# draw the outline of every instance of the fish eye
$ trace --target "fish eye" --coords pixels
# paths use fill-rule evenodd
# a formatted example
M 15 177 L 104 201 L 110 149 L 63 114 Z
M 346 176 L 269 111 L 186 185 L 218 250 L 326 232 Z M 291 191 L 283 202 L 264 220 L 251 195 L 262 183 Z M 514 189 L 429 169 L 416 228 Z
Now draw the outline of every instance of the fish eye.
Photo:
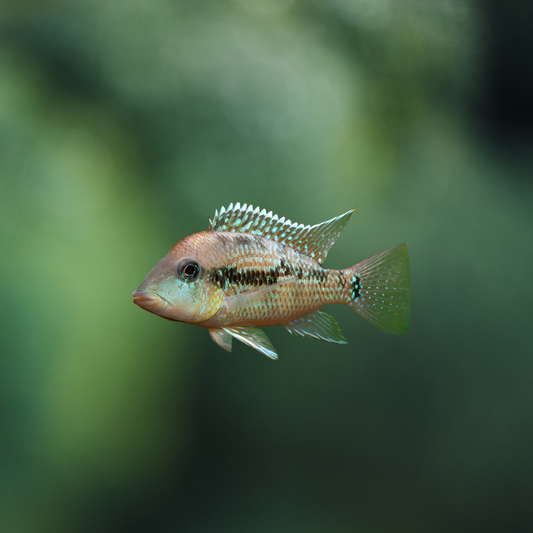
M 192 259 L 184 259 L 179 263 L 177 270 L 178 275 L 186 282 L 195 280 L 197 278 L 200 271 L 200 267 L 196 261 Z

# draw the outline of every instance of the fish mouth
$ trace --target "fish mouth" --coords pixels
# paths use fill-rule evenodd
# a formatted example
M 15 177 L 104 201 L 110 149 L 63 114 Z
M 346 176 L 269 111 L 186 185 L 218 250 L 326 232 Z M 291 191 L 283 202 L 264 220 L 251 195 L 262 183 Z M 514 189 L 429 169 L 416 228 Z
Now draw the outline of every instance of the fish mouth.
M 168 305 L 168 301 L 157 293 L 151 293 L 136 291 L 132 293 L 133 298 L 134 298 L 133 302 L 143 308 L 149 307 L 154 305 L 161 301 L 165 301 L 165 306 Z

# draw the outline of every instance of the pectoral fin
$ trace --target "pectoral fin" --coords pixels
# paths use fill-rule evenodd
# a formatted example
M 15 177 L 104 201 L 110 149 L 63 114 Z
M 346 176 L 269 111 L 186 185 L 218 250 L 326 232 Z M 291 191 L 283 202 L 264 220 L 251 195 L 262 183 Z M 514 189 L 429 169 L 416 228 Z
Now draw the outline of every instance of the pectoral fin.
M 231 328 L 209 328 L 211 336 L 216 343 L 224 349 L 231 352 L 232 344 L 232 336 L 272 359 L 277 359 L 277 354 L 273 346 L 266 335 L 261 329 L 252 327 L 235 327 Z
M 348 344 L 345 339 L 336 320 L 329 314 L 319 309 L 309 314 L 292 321 L 285 325 L 285 328 L 291 333 L 301 336 L 307 336 L 312 338 L 321 339 L 330 342 L 341 344 Z
M 225 312 L 230 313 L 234 313 L 244 308 L 249 308 L 262 302 L 270 292 L 277 290 L 282 285 L 295 281 L 296 277 L 290 277 L 279 281 L 270 285 L 265 286 L 256 290 L 251 290 L 224 298 L 223 304 L 225 307 Z

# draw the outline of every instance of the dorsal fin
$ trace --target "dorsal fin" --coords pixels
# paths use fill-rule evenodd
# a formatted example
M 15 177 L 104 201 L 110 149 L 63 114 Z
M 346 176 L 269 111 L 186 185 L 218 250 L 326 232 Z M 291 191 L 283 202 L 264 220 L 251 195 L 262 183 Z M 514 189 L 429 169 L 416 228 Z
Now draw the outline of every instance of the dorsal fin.
M 322 223 L 312 226 L 294 223 L 278 216 L 258 207 L 254 208 L 250 205 L 237 203 L 226 208 L 222 207 L 219 214 L 216 210 L 213 219 L 209 221 L 209 229 L 215 231 L 243 232 L 262 236 L 290 246 L 322 263 L 325 259 L 329 250 L 332 246 L 347 224 L 351 215 L 355 209 L 351 210 L 344 214 Z

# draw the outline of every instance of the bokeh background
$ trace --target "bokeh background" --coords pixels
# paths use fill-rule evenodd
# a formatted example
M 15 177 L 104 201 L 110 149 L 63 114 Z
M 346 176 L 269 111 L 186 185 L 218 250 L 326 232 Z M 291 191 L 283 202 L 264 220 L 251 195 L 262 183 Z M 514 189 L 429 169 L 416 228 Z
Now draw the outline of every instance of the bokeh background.
M 497 0 L 75 0 L 1 1 L 0 7 L 0 531 L 7 533 L 60 532 L 364 532 L 533 532 L 533 202 L 533 3 Z M 266 330 L 281 356 L 276 363 L 236 341 L 231 355 L 219 349 L 202 328 L 166 321 L 133 305 L 131 294 L 151 268 L 181 237 L 205 229 L 215 209 L 236 201 L 259 205 L 301 223 L 314 224 L 359 206 L 327 260 L 327 267 L 344 268 L 400 242 L 410 242 L 413 317 L 407 336 L 385 335 L 345 308 L 331 309 L 349 342 L 346 347 L 290 336 L 281 326 Z

